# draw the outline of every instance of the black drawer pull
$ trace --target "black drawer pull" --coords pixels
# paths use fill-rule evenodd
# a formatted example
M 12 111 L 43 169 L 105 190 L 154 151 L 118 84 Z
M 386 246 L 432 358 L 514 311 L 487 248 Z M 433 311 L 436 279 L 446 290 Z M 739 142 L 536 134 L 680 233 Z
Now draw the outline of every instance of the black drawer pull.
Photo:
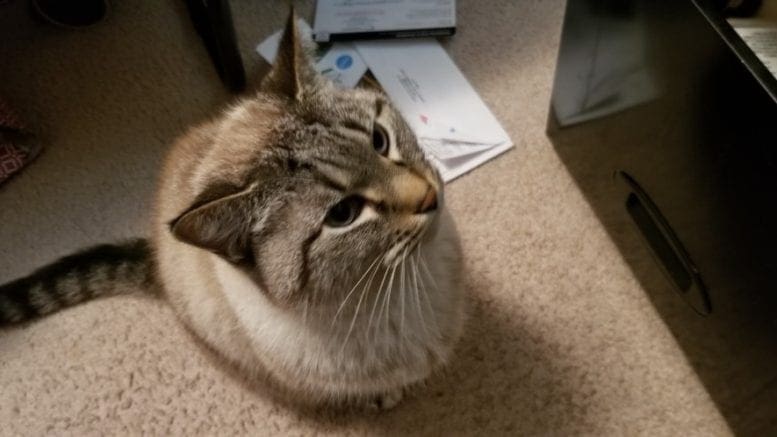
M 686 269 L 669 243 L 647 211 L 635 193 L 628 194 L 626 202 L 626 209 L 646 240 L 650 246 L 653 252 L 661 262 L 672 280 L 679 290 L 684 293 L 688 291 L 692 282 L 690 272 Z
M 639 230 L 650 250 L 666 275 L 686 302 L 698 313 L 704 315 L 710 314 L 711 306 L 706 289 L 697 270 L 683 246 L 663 216 L 647 194 L 633 178 L 623 171 L 618 171 L 615 176 L 625 183 L 628 189 L 625 202 L 625 209 Z

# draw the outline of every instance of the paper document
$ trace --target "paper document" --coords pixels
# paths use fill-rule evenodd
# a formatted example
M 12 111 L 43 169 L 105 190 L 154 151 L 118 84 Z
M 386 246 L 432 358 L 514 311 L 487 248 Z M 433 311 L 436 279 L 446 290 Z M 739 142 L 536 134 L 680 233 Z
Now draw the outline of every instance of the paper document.
M 331 40 L 391 37 L 411 37 L 454 34 L 456 18 L 456 5 L 454 0 L 317 0 L 314 24 L 314 37 L 316 41 L 327 42 Z
M 417 136 L 421 146 L 438 167 L 445 181 L 450 181 L 509 149 L 513 144 L 508 135 L 439 43 L 432 39 L 410 40 L 366 41 L 354 43 L 357 51 Z
M 353 88 L 367 71 L 367 67 L 359 56 L 351 43 L 336 43 L 321 49 L 317 52 L 315 68 L 322 74 L 343 88 Z M 259 44 L 256 49 L 263 58 L 272 64 L 276 56 L 282 35 L 282 31 L 278 31 Z M 301 19 L 297 21 L 299 30 L 303 37 L 309 39 L 311 34 L 311 29 L 305 21 Z

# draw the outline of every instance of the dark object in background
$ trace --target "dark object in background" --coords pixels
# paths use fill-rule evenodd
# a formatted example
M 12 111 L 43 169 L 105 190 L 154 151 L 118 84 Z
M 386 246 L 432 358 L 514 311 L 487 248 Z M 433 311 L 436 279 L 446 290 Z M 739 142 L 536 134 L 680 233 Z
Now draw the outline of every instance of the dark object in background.
M 241 92 L 245 86 L 245 73 L 237 43 L 228 0 L 185 0 L 190 18 L 197 32 L 201 37 L 221 79 L 231 92 Z M 91 26 L 101 21 L 107 14 L 109 9 L 107 0 L 30 0 L 35 13 L 49 23 L 68 28 L 82 28 Z
M 70 28 L 82 28 L 91 26 L 99 22 L 107 15 L 108 9 L 108 4 L 106 0 L 32 0 L 32 5 L 36 13 L 45 20 L 53 24 Z
M 622 254 L 735 435 L 774 435 L 777 425 L 777 219 L 777 81 L 729 25 L 714 0 L 568 0 L 554 84 L 548 131 L 556 150 Z
M 239 92 L 245 88 L 245 73 L 237 43 L 228 0 L 186 0 L 186 4 L 195 29 L 202 39 L 216 68 L 219 76 L 230 91 Z
M 718 6 L 723 12 L 724 15 L 732 17 L 749 17 L 755 15 L 758 11 L 762 4 L 762 0 L 717 0 Z

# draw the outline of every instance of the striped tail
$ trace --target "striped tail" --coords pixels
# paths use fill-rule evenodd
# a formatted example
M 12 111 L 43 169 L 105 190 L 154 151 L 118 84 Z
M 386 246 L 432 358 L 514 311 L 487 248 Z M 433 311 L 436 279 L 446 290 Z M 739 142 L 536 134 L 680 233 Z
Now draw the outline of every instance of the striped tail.
M 0 286 L 0 326 L 27 321 L 94 298 L 152 290 L 154 278 L 150 252 L 147 241 L 142 239 L 136 239 L 120 245 L 99 245 L 62 258 L 54 263 L 39 269 L 28 276 Z

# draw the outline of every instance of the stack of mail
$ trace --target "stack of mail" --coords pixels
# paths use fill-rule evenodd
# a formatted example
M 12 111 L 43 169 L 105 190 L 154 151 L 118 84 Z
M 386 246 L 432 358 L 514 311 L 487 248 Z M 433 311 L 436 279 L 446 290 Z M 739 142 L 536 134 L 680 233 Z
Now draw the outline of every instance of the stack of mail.
M 432 39 L 408 39 L 402 40 L 362 41 L 350 43 L 335 43 L 317 62 L 316 68 L 343 87 L 353 87 L 368 67 L 416 135 L 423 150 L 439 169 L 443 179 L 447 182 L 467 172 L 511 148 L 513 144 L 508 135 L 438 42 Z M 280 34 L 275 34 L 256 48 L 271 63 L 277 49 Z M 305 24 L 303 32 L 311 32 Z

